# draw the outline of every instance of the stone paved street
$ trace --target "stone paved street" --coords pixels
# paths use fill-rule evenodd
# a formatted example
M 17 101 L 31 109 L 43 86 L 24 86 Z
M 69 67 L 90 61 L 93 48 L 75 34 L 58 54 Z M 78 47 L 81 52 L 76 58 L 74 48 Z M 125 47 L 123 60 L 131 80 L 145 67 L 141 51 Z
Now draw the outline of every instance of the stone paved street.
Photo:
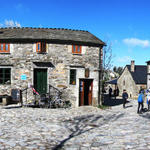
M 135 100 L 131 100 L 128 104 L 126 109 L 122 109 L 122 105 L 114 106 L 109 109 L 103 110 L 89 106 L 69 109 L 51 109 L 29 108 L 18 108 L 7 106 L 7 109 L 1 106 L 0 107 L 0 149 L 11 149 L 20 150 L 29 149 L 33 150 L 40 149 L 51 149 L 58 150 L 56 149 L 75 150 L 124 150 L 128 149 L 135 150 L 146 150 L 150 149 L 150 112 L 146 112 L 142 114 L 137 114 L 137 103 Z

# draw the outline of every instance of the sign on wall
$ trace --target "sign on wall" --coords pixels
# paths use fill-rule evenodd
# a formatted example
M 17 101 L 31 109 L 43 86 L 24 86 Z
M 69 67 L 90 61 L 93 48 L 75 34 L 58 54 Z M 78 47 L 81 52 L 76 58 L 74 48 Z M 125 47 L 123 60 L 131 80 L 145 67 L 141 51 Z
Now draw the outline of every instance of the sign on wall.
M 89 68 L 85 68 L 85 78 L 89 78 L 90 71 Z
M 26 80 L 27 78 L 26 74 L 22 74 L 21 76 L 21 80 Z

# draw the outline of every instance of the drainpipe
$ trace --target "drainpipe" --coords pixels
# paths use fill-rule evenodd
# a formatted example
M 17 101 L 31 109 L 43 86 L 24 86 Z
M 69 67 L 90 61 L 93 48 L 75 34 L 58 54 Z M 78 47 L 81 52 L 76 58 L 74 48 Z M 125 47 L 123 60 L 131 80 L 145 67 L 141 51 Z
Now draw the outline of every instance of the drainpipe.
M 99 53 L 99 66 L 98 71 L 99 69 L 98 82 L 98 105 L 102 105 L 102 71 L 103 65 L 102 67 L 103 55 L 103 46 L 100 46 Z

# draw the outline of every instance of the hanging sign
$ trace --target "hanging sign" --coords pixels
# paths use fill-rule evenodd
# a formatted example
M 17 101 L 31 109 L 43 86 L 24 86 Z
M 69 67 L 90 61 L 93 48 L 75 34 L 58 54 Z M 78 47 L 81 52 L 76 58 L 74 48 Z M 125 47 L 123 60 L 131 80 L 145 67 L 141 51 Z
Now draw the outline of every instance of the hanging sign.
M 90 71 L 89 68 L 85 68 L 85 78 L 89 78 Z

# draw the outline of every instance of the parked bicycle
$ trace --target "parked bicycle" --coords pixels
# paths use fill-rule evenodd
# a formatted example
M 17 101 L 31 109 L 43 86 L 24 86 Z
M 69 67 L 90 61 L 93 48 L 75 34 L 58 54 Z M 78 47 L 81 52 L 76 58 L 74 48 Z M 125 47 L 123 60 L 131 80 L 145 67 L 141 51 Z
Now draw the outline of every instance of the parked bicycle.
M 55 94 L 55 95 L 52 96 L 52 94 L 49 98 L 46 94 L 42 94 L 40 95 L 39 106 L 41 108 L 63 108 L 63 107 L 65 103 L 65 101 L 61 99 L 61 94 L 63 94 L 59 91 L 58 90 Z
M 47 98 L 46 94 L 42 94 L 40 95 L 39 106 L 41 108 L 49 108 L 49 103 L 50 103 L 48 98 Z

